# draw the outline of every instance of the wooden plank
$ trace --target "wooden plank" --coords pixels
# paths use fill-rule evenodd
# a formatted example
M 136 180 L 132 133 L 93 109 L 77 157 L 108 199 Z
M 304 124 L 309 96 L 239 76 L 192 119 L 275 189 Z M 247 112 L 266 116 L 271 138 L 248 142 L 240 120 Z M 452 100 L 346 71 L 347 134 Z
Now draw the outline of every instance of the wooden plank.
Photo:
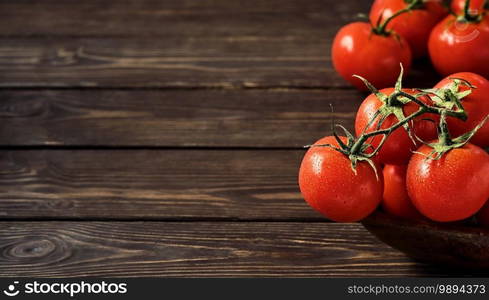
M 204 38 L 166 38 L 162 39 L 66 38 L 34 39 L 16 38 L 0 39 L 0 87 L 56 87 L 141 88 L 259 88 L 282 87 L 311 88 L 350 88 L 349 84 L 337 75 L 330 62 L 330 50 L 333 33 L 315 36 L 306 34 L 296 37 Z M 408 79 L 408 85 L 415 87 L 430 87 L 440 78 L 430 66 L 429 62 L 421 62 L 415 66 Z
M 297 36 L 308 35 L 318 37 L 334 30 L 338 25 L 354 19 L 357 13 L 366 12 L 370 3 L 363 0 L 351 0 L 346 2 L 314 0 L 262 0 L 240 1 L 210 0 L 168 0 L 164 1 L 144 0 L 133 1 L 125 0 L 116 0 L 108 2 L 103 0 L 63 1 L 48 0 L 40 2 L 32 0 L 2 0 L 0 4 L 0 36 L 83 36 L 100 37 L 115 36 L 119 37 L 140 36 L 166 37 L 171 36 L 191 36 L 195 37 L 210 36 L 231 36 L 236 37 L 259 36 L 273 37 L 282 36 Z
M 183 219 L 260 220 L 325 220 L 305 204 L 299 192 L 297 181 L 298 168 L 304 151 L 176 150 L 79 150 L 75 151 L 59 150 L 0 151 L 0 219 L 26 218 L 31 219 L 124 219 L 177 220 Z
M 4 37 L 0 44 L 0 87 L 25 86 L 74 87 L 211 87 L 329 86 L 347 86 L 332 70 L 329 58 L 330 39 L 340 25 L 355 18 L 355 14 L 347 4 L 332 5 L 326 1 L 311 0 L 307 2 L 296 0 L 252 1 L 248 2 L 207 0 L 203 1 L 111 1 L 110 5 L 101 0 L 60 2 L 47 0 L 41 4 L 34 1 L 0 1 L 0 37 Z M 356 0 L 358 9 L 366 6 L 364 1 Z
M 329 50 L 333 33 L 343 24 L 356 18 L 349 4 L 343 3 L 332 5 L 326 1 L 310 0 L 306 2 L 297 0 L 250 1 L 245 3 L 234 1 L 176 1 L 111 1 L 110 5 L 101 0 L 79 1 L 45 1 L 41 4 L 34 1 L 0 1 L 0 52 L 0 87 L 24 86 L 75 87 L 266 87 L 274 86 L 283 87 L 346 87 L 346 83 L 336 76 L 329 61 Z M 366 7 L 366 2 L 355 0 L 356 8 Z
M 126 39 L 101 38 L 97 39 L 60 38 L 46 39 L 23 39 L 12 38 L 0 39 L 0 87 L 127 87 L 181 88 L 192 87 L 215 88 L 300 87 L 346 87 L 347 85 L 334 71 L 329 60 L 330 40 L 326 34 L 308 39 L 295 37 L 255 38 L 202 38 Z
M 369 2 L 359 0 L 352 0 L 347 2 L 312 0 L 233 1 L 182 1 L 178 0 L 164 1 L 111 1 L 109 5 L 103 0 L 75 1 L 19 1 L 7 0 L 0 3 L 0 87 L 222 87 L 309 87 L 350 87 L 334 72 L 330 59 L 331 42 L 336 31 L 343 25 L 358 19 L 356 13 L 368 11 Z M 422 69 L 413 79 L 421 75 L 423 87 L 430 87 L 426 82 L 426 70 Z M 435 73 L 429 68 L 430 75 Z
M 412 261 L 399 252 L 381 243 L 358 224 L 311 223 L 221 222 L 187 222 L 181 223 L 149 222 L 0 222 L 0 258 L 2 265 L 0 276 L 19 277 L 68 277 L 91 276 L 130 277 L 152 277 L 156 276 L 173 277 L 221 277 L 264 276 L 325 277 L 329 276 L 342 277 L 362 276 L 375 277 L 408 276 L 456 276 L 457 272 L 420 264 Z
M 363 97 L 360 93 L 348 90 L 192 90 L 143 90 L 131 91 L 109 90 L 93 90 L 0 90 L 0 145 L 53 146 L 173 146 L 192 147 L 196 146 L 211 147 L 289 147 L 300 148 L 331 132 L 330 127 L 332 119 L 352 129 L 355 111 Z M 330 104 L 334 106 L 335 112 L 331 112 Z

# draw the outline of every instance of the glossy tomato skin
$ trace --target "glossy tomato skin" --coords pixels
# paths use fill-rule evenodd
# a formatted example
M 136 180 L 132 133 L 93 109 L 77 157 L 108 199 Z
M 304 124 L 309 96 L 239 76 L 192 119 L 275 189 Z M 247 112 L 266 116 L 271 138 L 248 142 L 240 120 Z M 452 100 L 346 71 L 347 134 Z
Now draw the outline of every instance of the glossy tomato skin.
M 445 76 L 459 72 L 471 72 L 476 73 L 485 77 L 489 77 L 489 14 L 484 16 L 481 22 L 477 23 L 464 23 L 457 21 L 455 16 L 448 16 L 435 27 L 432 32 L 428 43 L 431 60 L 436 70 L 441 74 Z
M 442 222 L 446 222 L 462 220 L 471 216 L 478 212 L 485 203 L 489 197 L 489 155 L 481 148 L 469 143 L 463 147 L 452 150 L 446 153 L 438 160 L 426 159 L 424 155 L 414 154 L 409 163 L 407 171 L 407 189 L 412 202 L 419 212 L 431 220 Z M 431 147 L 424 145 L 417 151 L 427 155 L 431 152 Z
M 413 151 L 419 147 L 419 142 L 415 145 L 404 128 L 397 129 L 389 136 L 377 155 L 377 162 L 384 164 L 389 164 L 402 165 L 408 163 Z M 371 94 L 363 101 L 358 110 L 355 121 L 355 131 L 358 136 L 363 133 L 365 128 L 375 113 L 384 103 L 373 94 Z M 431 140 L 437 137 L 437 132 L 436 125 L 438 121 L 438 116 L 431 114 L 424 114 L 414 120 L 411 127 L 414 133 L 422 140 Z M 390 115 L 385 120 L 380 128 L 385 129 L 390 127 L 399 122 L 395 115 Z M 404 114 L 407 116 L 417 111 L 420 107 L 416 104 L 411 102 L 403 107 Z M 382 140 L 382 136 L 377 136 L 368 141 L 376 148 Z M 375 131 L 381 118 L 378 117 L 372 124 L 366 132 Z M 380 91 L 386 95 L 390 95 L 394 92 L 394 88 L 387 88 Z M 424 97 L 419 99 L 427 104 L 431 105 L 431 99 Z M 416 90 L 406 89 L 402 90 L 410 94 L 416 94 Z
M 451 4 L 451 8 L 454 13 L 458 15 L 462 14 L 464 12 L 464 8 L 466 0 L 452 0 Z M 471 0 L 470 5 L 471 14 L 477 14 L 483 11 L 484 7 L 484 1 L 486 0 Z
M 428 1 L 423 8 L 415 9 L 410 12 L 402 14 L 394 19 L 389 23 L 387 28 L 393 30 L 406 39 L 412 51 L 413 58 L 418 58 L 428 55 L 427 46 L 429 37 L 432 29 L 438 22 L 448 14 L 448 10 L 443 6 L 441 1 Z M 381 23 L 400 10 L 405 9 L 408 5 L 405 0 L 375 0 L 370 11 L 369 17 L 372 24 L 378 24 L 379 18 Z
M 489 80 L 477 74 L 466 72 L 461 73 L 456 73 L 449 76 L 438 83 L 434 88 L 441 88 L 446 87 L 452 83 L 454 78 L 463 79 L 469 82 L 476 87 L 471 94 L 463 98 L 461 102 L 468 116 L 466 122 L 456 118 L 448 118 L 447 121 L 450 132 L 454 137 L 459 136 L 471 130 L 484 120 L 484 119 L 489 113 Z M 487 122 L 477 132 L 469 142 L 481 147 L 489 147 L 489 122 Z M 470 88 L 464 85 L 459 87 L 459 91 L 464 91 Z
M 406 186 L 406 179 L 407 165 L 385 165 L 383 170 L 384 186 L 382 205 L 383 210 L 388 213 L 395 216 L 406 219 L 422 219 L 423 217 L 416 209 L 409 198 Z
M 299 183 L 300 189 L 307 203 L 312 207 L 328 218 L 338 222 L 353 222 L 358 221 L 364 218 L 374 211 L 379 204 L 382 198 L 383 185 L 382 174 L 379 168 L 379 179 L 376 178 L 374 170 L 366 162 L 360 162 L 357 166 L 357 175 L 352 171 L 350 160 L 345 155 L 330 148 L 324 147 L 311 147 L 307 152 L 302 161 L 299 173 Z M 325 137 L 314 144 L 327 144 L 338 145 L 334 137 Z M 347 141 L 343 136 L 342 141 Z
M 400 70 L 399 64 L 402 63 L 407 74 L 411 66 L 411 51 L 407 43 L 402 37 L 396 38 L 394 34 L 387 36 L 373 34 L 371 25 L 363 22 L 356 22 L 345 26 L 338 32 L 334 40 L 332 48 L 332 56 L 333 64 L 337 72 L 346 80 L 360 90 L 366 91 L 367 89 L 362 81 L 351 76 L 359 75 L 367 79 L 377 88 L 382 88 L 394 85 L 399 74 Z

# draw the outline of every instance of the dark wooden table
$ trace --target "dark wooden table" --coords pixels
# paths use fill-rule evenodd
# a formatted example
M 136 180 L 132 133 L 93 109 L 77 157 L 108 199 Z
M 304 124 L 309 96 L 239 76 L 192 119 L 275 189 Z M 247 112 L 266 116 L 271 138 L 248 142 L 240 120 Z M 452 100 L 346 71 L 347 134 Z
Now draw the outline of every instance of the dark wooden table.
M 432 276 L 461 275 L 455 271 L 417 263 L 378 241 L 359 224 L 337 224 L 328 222 L 304 203 L 297 187 L 297 170 L 304 151 L 302 146 L 330 133 L 331 118 L 351 128 L 355 110 L 364 96 L 352 89 L 334 73 L 329 57 L 332 38 L 339 26 L 354 19 L 357 13 L 366 12 L 370 1 L 283 0 L 251 1 L 206 0 L 68 1 L 0 0 L 0 263 L 0 276 L 298 276 Z M 426 70 L 415 70 L 409 81 L 426 83 Z M 330 112 L 329 103 L 335 106 L 335 113 Z

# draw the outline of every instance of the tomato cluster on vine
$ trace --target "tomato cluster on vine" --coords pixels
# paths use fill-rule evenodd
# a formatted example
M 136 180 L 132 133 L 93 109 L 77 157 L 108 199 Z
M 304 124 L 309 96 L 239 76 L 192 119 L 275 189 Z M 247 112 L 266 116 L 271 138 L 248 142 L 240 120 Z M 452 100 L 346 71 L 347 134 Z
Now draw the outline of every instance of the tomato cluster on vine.
M 481 224 L 489 225 L 489 154 L 483 149 L 489 146 L 489 94 L 489 81 L 482 76 L 471 72 L 463 72 L 450 75 L 430 89 L 407 89 L 402 87 L 402 70 L 394 86 L 379 90 L 364 78 L 358 77 L 372 93 L 361 104 L 355 119 L 355 134 L 351 133 L 342 126 L 334 127 L 332 136 L 325 137 L 310 146 L 303 159 L 299 172 L 299 185 L 306 202 L 329 219 L 340 222 L 352 222 L 361 220 L 376 210 L 379 206 L 386 212 L 401 218 L 430 220 L 440 222 L 459 221 L 477 215 Z M 344 135 L 338 134 L 336 128 L 342 128 Z
M 429 56 L 434 67 L 441 75 L 446 76 L 459 72 L 473 72 L 489 78 L 489 0 L 452 0 L 449 6 L 445 0 L 375 0 L 370 10 L 369 17 L 369 22 L 354 22 L 341 28 L 334 39 L 332 49 L 332 59 L 334 67 L 343 78 L 360 90 L 366 90 L 365 85 L 352 75 L 356 74 L 368 79 L 376 88 L 386 88 L 392 86 L 396 81 L 399 63 L 403 64 L 405 71 L 409 73 L 413 60 L 424 57 Z

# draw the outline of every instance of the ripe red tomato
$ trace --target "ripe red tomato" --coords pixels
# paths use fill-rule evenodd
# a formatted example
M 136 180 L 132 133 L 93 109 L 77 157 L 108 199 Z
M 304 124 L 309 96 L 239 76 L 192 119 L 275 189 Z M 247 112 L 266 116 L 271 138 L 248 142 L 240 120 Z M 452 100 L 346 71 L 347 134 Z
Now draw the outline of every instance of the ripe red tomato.
M 434 66 L 439 73 L 446 76 L 458 72 L 473 72 L 489 78 L 489 15 L 485 15 L 480 22 L 459 22 L 455 16 L 448 16 L 435 27 L 431 33 L 428 45 L 431 59 Z
M 383 170 L 384 184 L 384 188 L 382 206 L 383 210 L 392 215 L 407 219 L 422 219 L 422 216 L 416 209 L 409 198 L 406 186 L 406 177 L 407 165 L 386 165 Z
M 402 37 L 399 37 L 392 33 L 386 36 L 373 33 L 373 29 L 370 24 L 362 22 L 356 22 L 345 26 L 338 32 L 334 40 L 332 48 L 332 58 L 334 67 L 342 77 L 360 90 L 366 91 L 367 89 L 362 81 L 351 76 L 353 75 L 359 75 L 369 80 L 376 88 L 383 88 L 395 85 L 400 69 L 399 66 L 402 63 L 407 74 L 411 65 L 411 52 L 407 43 Z
M 395 130 L 387 139 L 377 155 L 377 160 L 379 163 L 400 165 L 408 163 L 413 151 L 419 147 L 419 143 L 414 144 L 405 129 L 402 127 Z M 384 103 L 373 94 L 371 94 L 363 101 L 358 110 L 355 121 L 355 131 L 358 137 L 362 133 L 376 112 Z M 438 116 L 431 114 L 426 114 L 414 119 L 411 125 L 414 134 L 423 140 L 431 140 L 437 137 L 437 131 L 436 127 Z M 394 115 L 390 115 L 385 119 L 380 128 L 385 129 L 393 126 L 400 121 Z M 404 116 L 407 116 L 417 111 L 419 107 L 416 103 L 410 102 L 403 107 Z M 365 132 L 370 132 L 376 130 L 381 117 L 377 117 L 370 127 Z M 368 141 L 376 148 L 382 140 L 382 136 L 377 136 Z M 394 92 L 394 88 L 387 88 L 380 91 L 386 95 L 390 95 Z M 427 104 L 431 104 L 431 100 L 427 97 L 423 97 L 419 99 Z M 406 93 L 415 94 L 416 90 L 407 89 L 403 89 Z M 426 121 L 430 119 L 434 121 Z
M 489 81 L 483 77 L 473 73 L 464 72 L 451 75 L 444 79 L 435 86 L 435 88 L 441 88 L 446 87 L 454 81 L 450 78 L 457 78 L 466 80 L 476 87 L 471 94 L 463 98 L 461 102 L 468 116 L 467 122 L 451 117 L 447 118 L 448 127 L 451 133 L 454 137 L 459 136 L 475 128 L 489 113 Z M 481 147 L 489 147 L 489 122 L 486 122 L 484 126 L 478 130 L 476 134 L 472 138 L 470 142 Z M 460 92 L 470 89 L 466 85 L 462 85 L 458 88 Z
M 398 16 L 389 23 L 387 28 L 393 30 L 406 39 L 411 48 L 414 59 L 428 55 L 427 46 L 429 37 L 432 29 L 440 20 L 448 14 L 448 10 L 443 5 L 441 0 L 426 1 L 422 6 L 411 11 Z M 397 12 L 405 8 L 410 4 L 405 0 L 376 0 L 373 4 L 371 8 L 369 17 L 372 24 L 378 24 L 379 18 L 381 23 Z
M 485 0 L 471 0 L 469 8 L 472 13 L 475 14 L 480 13 L 484 8 L 484 4 Z M 454 13 L 458 15 L 463 13 L 465 5 L 466 0 L 453 0 L 451 3 L 451 8 Z
M 414 154 L 409 163 L 407 171 L 407 185 L 408 193 L 415 207 L 425 216 L 434 221 L 445 222 L 461 220 L 470 217 L 480 210 L 489 197 L 489 154 L 479 147 L 469 143 L 460 148 L 453 149 L 445 154 L 438 160 L 426 159 L 425 155 Z M 432 151 L 431 147 L 424 145 L 416 151 L 427 155 Z
M 328 218 L 338 222 L 351 222 L 358 221 L 364 218 L 374 211 L 382 199 L 383 185 L 382 175 L 380 171 L 378 180 L 373 169 L 367 162 L 359 162 L 356 167 L 357 175 L 353 172 L 349 158 L 343 154 L 333 149 L 326 147 L 311 147 L 304 156 L 299 173 L 299 183 L 300 189 L 307 203 Z M 339 146 L 334 137 L 324 137 L 314 144 L 329 144 Z M 341 139 L 346 143 L 346 138 L 342 137 Z

